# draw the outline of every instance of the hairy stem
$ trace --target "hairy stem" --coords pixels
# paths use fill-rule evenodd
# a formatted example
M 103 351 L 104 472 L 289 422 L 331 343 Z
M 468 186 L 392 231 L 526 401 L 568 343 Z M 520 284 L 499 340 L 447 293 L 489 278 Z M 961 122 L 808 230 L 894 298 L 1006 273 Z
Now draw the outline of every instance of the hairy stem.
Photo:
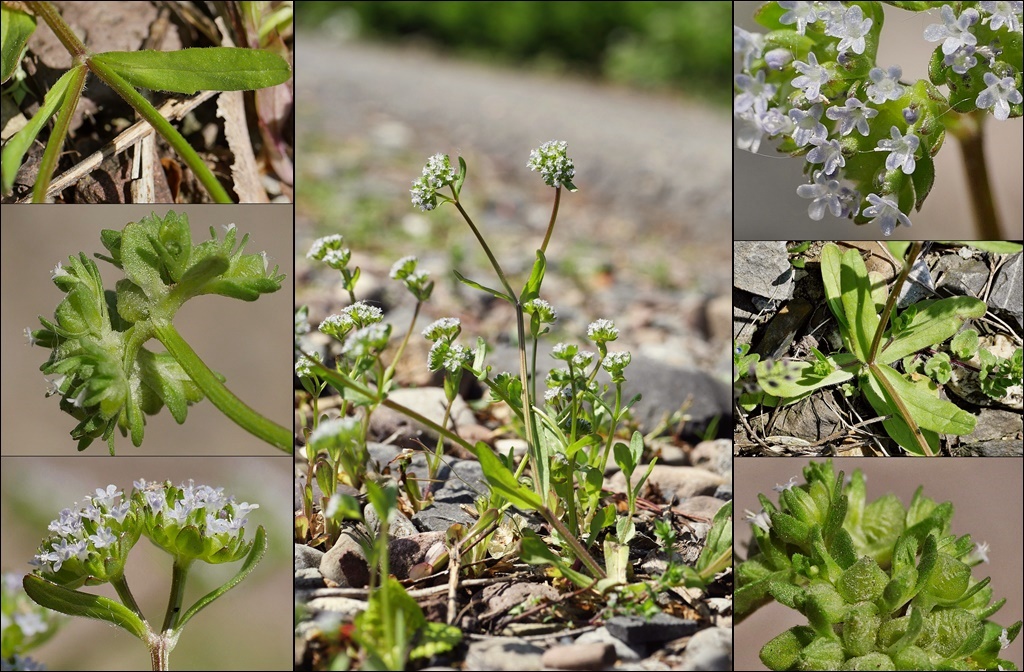
M 74 112 L 78 104 L 86 79 L 87 71 L 84 66 L 76 66 L 63 99 L 41 160 L 37 179 L 33 188 L 33 203 L 43 203 L 62 150 Z
M 873 376 L 884 389 L 886 393 L 890 398 L 895 406 L 901 419 L 904 420 L 914 435 L 915 441 L 927 457 L 935 456 L 922 431 L 901 397 L 897 393 L 890 382 L 883 374 L 878 364 L 870 363 L 869 367 Z
M 213 404 L 231 420 L 250 433 L 286 453 L 292 454 L 292 432 L 255 411 L 239 399 L 222 383 L 169 322 L 153 322 L 154 332 L 158 339 Z
M 159 133 L 163 136 L 194 173 L 216 202 L 230 204 L 234 202 L 206 164 L 178 131 L 161 115 L 157 109 L 127 82 L 108 66 L 93 59 L 87 59 L 86 63 L 93 72 L 120 95 Z
M 915 241 L 911 246 L 904 262 L 904 266 L 891 290 L 877 326 L 867 358 L 867 364 L 874 364 L 878 352 L 882 337 L 898 299 L 902 287 L 910 273 L 915 262 L 922 249 L 921 241 Z
M 43 19 L 51 29 L 59 40 L 72 56 L 74 60 L 80 60 L 86 57 L 89 52 L 85 46 L 64 20 L 51 2 L 27 2 L 26 4 L 35 14 Z

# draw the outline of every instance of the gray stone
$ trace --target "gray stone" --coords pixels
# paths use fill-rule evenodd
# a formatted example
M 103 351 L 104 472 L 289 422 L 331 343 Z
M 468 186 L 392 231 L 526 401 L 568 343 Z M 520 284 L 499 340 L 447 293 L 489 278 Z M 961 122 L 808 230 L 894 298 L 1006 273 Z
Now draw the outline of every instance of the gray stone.
M 654 464 L 647 482 L 660 488 L 667 498 L 674 495 L 679 500 L 699 495 L 712 495 L 717 487 L 727 482 L 723 477 L 703 469 L 692 467 Z M 625 492 L 626 484 L 624 473 L 618 472 L 606 480 L 607 489 L 617 492 Z M 633 474 L 630 482 L 635 485 L 646 472 L 646 465 L 639 465 Z
M 704 518 L 711 520 L 721 507 L 726 503 L 719 498 L 708 496 L 693 496 L 682 501 L 673 508 L 678 511 L 693 516 Z
M 732 471 L 732 442 L 728 439 L 719 439 L 712 441 L 704 441 L 696 445 L 690 455 L 690 464 L 695 467 L 700 467 L 725 477 L 729 476 Z
M 735 241 L 733 246 L 734 278 L 734 287 L 772 300 L 785 300 L 792 297 L 793 287 L 793 268 L 789 261 L 788 254 L 784 241 Z
M 733 491 L 731 482 L 719 486 L 715 491 L 713 495 L 716 499 L 720 499 L 724 502 L 729 501 L 733 499 Z
M 565 670 L 603 670 L 615 664 L 617 658 L 615 649 L 610 643 L 589 643 L 553 646 L 542 655 L 542 663 L 545 668 Z
M 456 523 L 472 526 L 477 520 L 457 504 L 442 502 L 436 502 L 414 514 L 412 520 L 419 529 L 425 531 L 447 531 L 450 526 Z
M 960 446 L 956 451 L 956 455 L 967 455 L 983 457 L 1021 457 L 1024 453 L 1024 441 L 1020 440 L 997 441 L 988 441 Z
M 391 539 L 389 543 L 389 570 L 397 579 L 402 580 L 410 578 L 410 573 L 413 567 L 426 561 L 428 557 L 435 558 L 439 553 L 437 546 L 444 552 L 444 540 L 445 534 L 441 532 L 426 532 L 410 536 L 396 539 Z
M 511 638 L 499 638 L 482 641 L 477 641 L 470 644 L 467 651 L 464 669 L 471 670 L 492 671 L 541 670 L 543 649 L 524 640 Z
M 296 570 L 310 568 L 319 568 L 320 563 L 324 552 L 310 547 L 303 544 L 294 544 L 294 567 Z
M 827 404 L 820 394 L 814 394 L 806 399 L 773 412 L 750 420 L 753 430 L 763 432 L 763 422 L 774 416 L 775 420 L 770 430 L 770 436 L 794 437 L 808 441 L 817 441 L 833 434 L 842 427 L 842 420 L 829 404 Z
M 1003 311 L 1016 319 L 1019 327 L 1024 328 L 1024 288 L 1022 288 L 1022 278 L 1024 274 L 1022 270 L 1022 253 L 1018 252 L 1003 264 L 996 276 L 993 287 L 988 299 L 989 310 Z
M 718 627 L 703 629 L 692 636 L 683 654 L 680 669 L 691 670 L 731 670 L 733 665 L 732 650 L 732 630 Z
M 609 644 L 613 646 L 619 661 L 638 661 L 645 657 L 645 654 L 641 652 L 645 648 L 643 644 L 638 644 L 639 650 L 627 644 L 621 640 L 611 635 L 606 627 L 603 626 L 592 631 L 582 634 L 575 641 L 580 644 L 601 643 Z
M 988 441 L 1020 438 L 1021 433 L 1024 429 L 1024 422 L 1020 413 L 993 409 L 982 409 L 978 415 L 975 429 L 972 434 L 962 440 L 965 443 L 978 443 Z
M 326 583 L 317 566 L 295 570 L 294 586 L 296 590 L 313 590 L 326 587 Z
M 320 572 L 329 583 L 339 587 L 349 587 L 362 588 L 368 585 L 369 579 L 369 568 L 359 541 L 354 533 L 347 531 L 342 533 L 334 546 L 323 555 L 320 565 Z
M 390 537 L 395 538 L 399 538 L 408 537 L 419 533 L 420 531 L 411 520 L 401 513 L 397 513 L 389 522 L 388 531 Z M 373 506 L 368 505 L 364 507 L 364 517 L 366 526 L 375 537 L 379 533 L 380 525 L 380 520 Z
M 937 287 L 947 287 L 955 294 L 976 297 L 980 296 L 988 282 L 990 274 L 989 266 L 980 259 L 971 258 L 965 259 L 957 255 L 944 255 L 936 265 L 935 271 L 944 270 L 945 274 L 939 282 Z
M 609 620 L 605 626 L 611 635 L 631 645 L 664 642 L 680 638 L 691 634 L 697 630 L 697 621 L 678 618 L 661 612 L 648 620 L 638 616 L 616 616 Z
M 370 435 L 380 438 L 393 437 L 395 445 L 404 448 L 422 448 L 422 444 L 433 446 L 437 439 L 437 434 L 424 425 L 390 408 L 382 406 L 373 413 L 370 420 Z M 438 425 L 442 423 L 447 402 L 443 388 L 438 387 L 424 387 L 420 388 L 400 388 L 389 393 L 390 400 L 414 411 Z M 475 417 L 461 396 L 457 396 L 453 404 L 447 427 L 456 431 L 461 427 L 477 424 Z
M 329 622 L 339 622 L 343 620 L 350 620 L 367 608 L 367 602 L 351 598 L 333 597 L 320 597 L 314 598 L 307 603 L 308 608 L 327 613 L 323 618 Z

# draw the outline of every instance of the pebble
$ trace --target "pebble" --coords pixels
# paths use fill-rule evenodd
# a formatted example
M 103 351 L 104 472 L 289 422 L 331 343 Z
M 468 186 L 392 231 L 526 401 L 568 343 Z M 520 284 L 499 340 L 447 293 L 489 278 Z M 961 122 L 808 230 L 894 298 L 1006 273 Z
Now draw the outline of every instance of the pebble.
M 367 608 L 367 603 L 364 601 L 350 598 L 340 597 L 318 597 L 309 601 L 307 605 L 308 608 L 330 613 L 333 618 L 347 621 L 352 619 Z
M 298 570 L 310 568 L 319 568 L 322 557 L 324 552 L 310 547 L 303 544 L 294 544 L 294 568 Z
M 294 579 L 294 587 L 298 590 L 311 590 L 326 587 L 324 578 L 317 567 L 309 567 L 309 568 L 296 569 Z
M 695 467 L 700 467 L 724 477 L 731 478 L 732 464 L 732 441 L 728 439 L 719 439 L 710 441 L 703 441 L 695 446 L 690 455 L 690 464 Z
M 467 651 L 464 668 L 468 670 L 493 671 L 519 671 L 540 670 L 542 666 L 543 649 L 524 640 L 512 638 L 498 638 L 488 640 L 471 642 Z
M 656 484 L 667 497 L 674 495 L 678 500 L 699 495 L 712 495 L 718 487 L 726 482 L 723 477 L 700 468 L 681 466 L 675 466 L 655 464 L 648 479 L 649 483 Z M 606 487 L 616 492 L 625 492 L 626 483 L 624 473 L 618 472 L 606 480 Z M 636 483 L 646 472 L 646 465 L 641 465 L 633 473 L 631 483 Z
M 678 618 L 667 614 L 659 613 L 648 620 L 637 616 L 617 616 L 607 621 L 605 626 L 610 634 L 630 645 L 663 642 L 683 637 L 693 633 L 697 627 L 697 621 Z
M 320 571 L 324 578 L 338 587 L 350 587 L 361 588 L 367 586 L 369 581 L 369 569 L 359 541 L 353 533 L 345 531 L 341 534 L 336 544 L 321 557 Z
M 1004 311 L 1016 319 L 1019 327 L 1024 327 L 1024 289 L 1022 265 L 1022 253 L 1018 252 L 1011 257 L 1001 268 L 996 277 L 988 301 L 989 309 Z
M 690 670 L 731 670 L 733 665 L 732 652 L 732 629 L 714 627 L 702 630 L 694 634 L 687 645 L 682 657 L 681 669 Z
M 638 661 L 644 658 L 644 654 L 640 651 L 645 647 L 639 643 L 640 649 L 632 647 L 614 636 L 603 626 L 590 632 L 585 633 L 581 635 L 575 640 L 577 644 L 591 644 L 595 643 L 610 644 L 614 649 L 617 657 L 619 661 Z
M 542 663 L 545 668 L 564 670 L 600 670 L 610 667 L 615 663 L 617 658 L 615 649 L 611 644 L 603 643 L 582 644 L 576 643 L 575 644 L 556 646 L 549 649 L 542 655 Z
M 734 255 L 734 287 L 773 300 L 785 300 L 792 297 L 793 287 L 793 268 L 789 261 L 788 254 L 784 241 L 735 241 L 733 245 Z

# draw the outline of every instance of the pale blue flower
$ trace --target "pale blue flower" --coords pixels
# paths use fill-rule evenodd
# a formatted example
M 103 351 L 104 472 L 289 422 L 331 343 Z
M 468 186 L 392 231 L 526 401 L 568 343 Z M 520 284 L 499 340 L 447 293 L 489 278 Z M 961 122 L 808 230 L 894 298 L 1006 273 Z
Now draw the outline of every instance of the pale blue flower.
M 831 36 L 841 38 L 837 48 L 838 52 L 842 54 L 849 50 L 857 54 L 863 54 L 866 47 L 865 37 L 869 32 L 874 20 L 870 19 L 864 19 L 862 9 L 858 6 L 853 6 L 846 10 L 840 21 L 834 21 L 829 23 L 826 29 L 826 33 Z
M 886 170 L 894 170 L 899 167 L 905 174 L 909 175 L 914 172 L 916 164 L 915 154 L 919 144 L 919 138 L 910 131 L 904 137 L 896 126 L 891 126 L 891 140 L 883 139 L 879 141 L 875 151 L 886 151 L 890 152 L 885 162 Z
M 817 19 L 812 2 L 797 0 L 783 0 L 777 3 L 782 8 L 788 10 L 779 20 L 782 25 L 796 24 L 798 33 L 802 35 L 805 34 L 807 24 L 816 22 Z
M 809 198 L 813 200 L 808 207 L 808 214 L 811 220 L 819 221 L 823 218 L 826 207 L 836 218 L 842 215 L 843 206 L 841 198 L 842 189 L 838 180 L 830 178 L 821 171 L 814 171 L 814 183 L 801 185 L 797 189 L 797 194 L 802 198 Z
M 988 86 L 976 97 L 976 104 L 979 109 L 985 109 L 992 108 L 996 120 L 1004 121 L 1008 119 L 1010 111 L 1010 104 L 1021 104 L 1023 95 L 1015 88 L 1013 77 L 1006 77 L 1001 79 L 991 72 L 985 72 L 984 77 L 984 83 Z
M 756 59 L 761 57 L 765 44 L 765 38 L 764 34 L 760 33 L 749 32 L 737 26 L 734 26 L 733 34 L 734 42 L 734 52 L 741 55 L 743 62 L 743 69 L 748 70 Z
M 878 115 L 878 111 L 865 105 L 856 98 L 848 98 L 844 106 L 834 106 L 826 109 L 826 116 L 833 121 L 839 121 L 839 131 L 842 136 L 848 135 L 855 127 L 862 136 L 868 136 L 870 132 L 868 120 Z
M 902 70 L 900 66 L 890 66 L 887 71 L 877 67 L 872 69 L 869 74 L 872 83 L 867 86 L 866 90 L 869 100 L 880 105 L 888 100 L 898 100 L 904 94 L 904 87 L 899 83 L 899 79 L 902 75 Z
M 783 48 L 777 48 L 771 50 L 764 55 L 765 61 L 769 68 L 776 70 L 780 70 L 793 60 L 793 54 L 789 49 Z
M 952 54 L 964 45 L 973 46 L 977 44 L 977 37 L 970 32 L 970 28 L 979 20 L 980 16 L 976 9 L 970 8 L 966 9 L 959 17 L 955 16 L 952 8 L 948 5 L 943 5 L 940 11 L 943 24 L 931 24 L 925 28 L 924 35 L 925 39 L 931 42 L 943 41 L 942 48 L 943 54 Z
M 981 10 L 987 14 L 981 23 L 989 23 L 989 27 L 993 30 L 997 30 L 1004 26 L 1013 32 L 1021 32 L 1022 26 L 1020 16 L 1024 11 L 1024 1 L 1013 1 L 999 0 L 997 1 L 980 1 Z
M 771 108 L 764 113 L 758 116 L 758 122 L 761 128 L 767 135 L 772 136 L 787 135 L 791 133 L 795 126 L 793 121 L 790 117 L 783 113 L 780 108 Z
M 976 51 L 975 47 L 967 45 L 950 54 L 945 55 L 943 61 L 945 66 L 952 66 L 953 72 L 961 75 L 965 74 L 978 63 L 977 59 L 974 55 Z
M 825 140 L 827 136 L 827 129 L 820 121 L 823 109 L 822 104 L 816 103 L 807 111 L 796 108 L 790 110 L 788 115 L 793 123 L 792 138 L 799 148 L 809 144 L 816 140 Z
M 907 215 L 900 211 L 896 202 L 888 198 L 882 197 L 872 193 L 867 196 L 867 200 L 871 205 L 863 210 L 862 214 L 866 217 L 872 218 L 870 223 L 879 225 L 884 236 L 889 237 L 898 225 L 911 226 L 911 222 Z
M 752 152 L 756 154 L 763 138 L 764 132 L 760 124 L 760 116 L 751 109 L 736 115 L 737 122 L 736 127 L 736 138 L 737 148 Z
M 804 94 L 809 101 L 817 101 L 821 96 L 820 87 L 827 83 L 830 77 L 827 69 L 819 65 L 814 52 L 808 52 L 808 62 L 794 61 L 794 68 L 802 74 L 792 80 L 792 85 L 803 90 Z
M 838 141 L 834 139 L 826 141 L 822 139 L 816 139 L 811 143 L 816 146 L 807 155 L 806 159 L 809 163 L 816 164 L 823 164 L 823 171 L 826 176 L 831 176 L 835 175 L 839 168 L 845 166 L 845 159 L 843 155 Z
M 756 113 L 762 113 L 767 109 L 769 100 L 773 97 L 777 89 L 775 85 L 765 83 L 765 71 L 761 70 L 753 77 L 742 73 L 735 76 L 735 83 L 740 92 L 734 99 L 734 114 L 740 114 L 752 109 Z

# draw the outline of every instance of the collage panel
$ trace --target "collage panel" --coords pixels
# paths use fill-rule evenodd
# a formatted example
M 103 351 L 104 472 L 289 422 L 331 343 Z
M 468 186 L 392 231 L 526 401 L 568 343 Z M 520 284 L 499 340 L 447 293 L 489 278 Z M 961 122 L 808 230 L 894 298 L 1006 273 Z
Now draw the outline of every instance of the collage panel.
M 841 662 L 873 665 L 874 669 L 931 669 L 942 660 L 962 660 L 966 654 L 982 669 L 1011 669 L 1022 664 L 1022 645 L 1018 636 L 1024 611 L 1020 541 L 1024 524 L 1022 493 L 1024 462 L 1018 458 L 867 459 L 786 457 L 765 459 L 739 458 L 735 471 L 736 505 L 741 517 L 736 530 L 737 571 L 735 669 L 835 669 Z M 926 616 L 919 625 L 905 613 L 884 623 L 877 605 L 909 603 Z M 842 530 L 827 531 L 836 507 L 827 503 L 841 483 L 847 504 Z M 817 635 L 827 629 L 839 635 L 829 639 Z
M 1024 201 L 1018 148 L 1024 144 L 1021 116 L 1020 8 L 987 4 L 960 3 L 955 16 L 940 3 L 830 3 L 771 3 L 747 1 L 733 3 L 737 38 L 735 125 L 735 236 L 737 240 L 818 239 L 872 239 L 883 235 L 906 240 L 1018 240 L 1024 237 Z M 812 5 L 819 8 L 800 20 L 795 14 Z
M 0 502 L 3 580 L 3 642 L 6 670 L 12 653 L 53 670 L 150 670 L 148 645 L 136 638 L 140 623 L 123 604 L 135 604 L 152 629 L 166 629 L 176 565 L 188 569 L 177 573 L 183 592 L 178 605 L 177 640 L 168 657 L 172 669 L 205 670 L 290 670 L 293 649 L 292 624 L 293 613 L 291 533 L 292 472 L 290 460 L 277 457 L 110 457 L 81 455 L 61 457 L 3 457 Z M 99 619 L 118 614 L 120 625 L 93 618 L 66 616 L 44 608 L 26 594 L 24 575 L 34 569 L 85 594 L 100 596 L 96 606 Z M 28 588 L 39 602 L 50 605 L 62 595 L 55 585 L 33 577 Z M 249 572 L 200 611 L 192 610 L 196 603 L 234 579 L 246 568 Z M 101 578 L 79 585 L 86 574 Z M 115 590 L 120 575 L 128 589 Z M 29 564 L 35 556 L 43 556 L 41 566 Z M 22 660 L 22 669 L 42 669 Z
M 791 241 L 736 241 L 734 291 L 738 409 L 734 438 L 736 455 L 945 456 L 1022 456 L 1022 401 L 1021 244 L 1002 242 Z

